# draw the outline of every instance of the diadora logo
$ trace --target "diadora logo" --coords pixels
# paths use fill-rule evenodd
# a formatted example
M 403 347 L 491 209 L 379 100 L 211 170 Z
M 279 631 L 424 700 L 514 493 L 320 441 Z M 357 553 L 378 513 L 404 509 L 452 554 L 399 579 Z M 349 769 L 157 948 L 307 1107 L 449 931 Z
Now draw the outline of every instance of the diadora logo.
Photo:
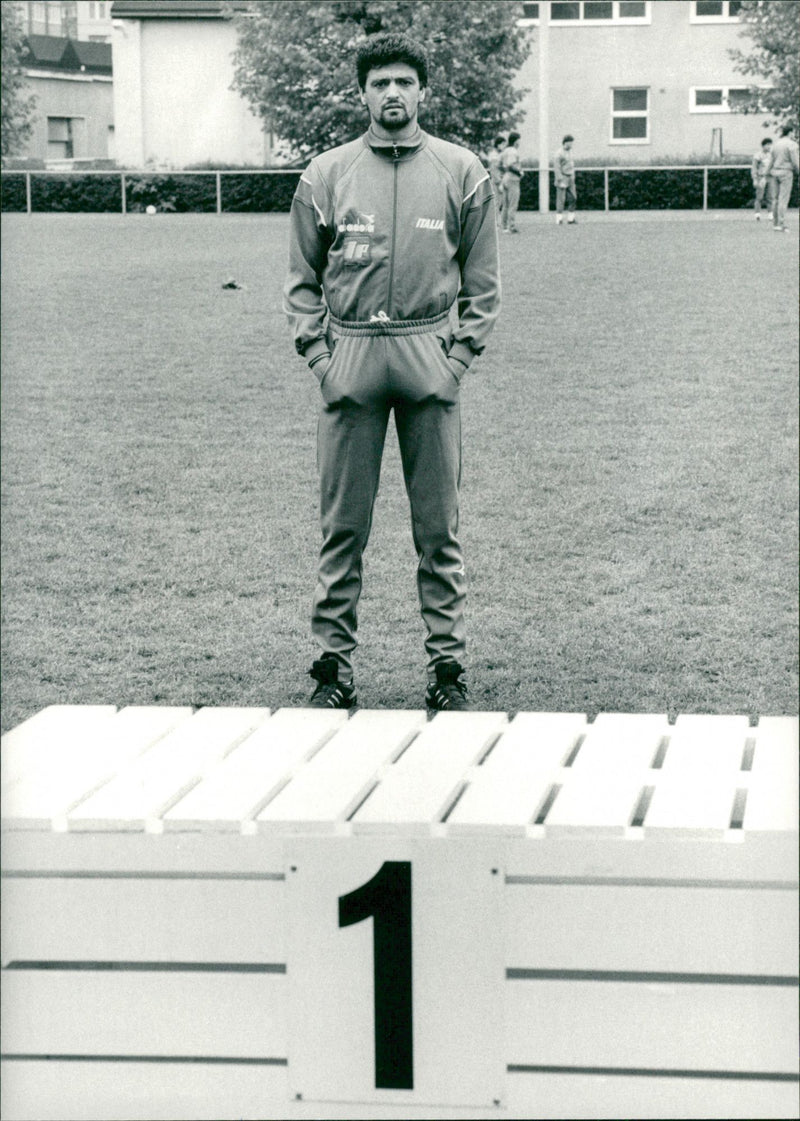
M 343 220 L 338 223 L 338 231 L 344 233 L 375 233 L 375 214 L 367 215 L 353 209 L 347 212 L 344 216 Z
M 444 227 L 444 219 L 421 218 L 423 217 L 417 219 L 416 228 L 435 230 L 442 230 Z

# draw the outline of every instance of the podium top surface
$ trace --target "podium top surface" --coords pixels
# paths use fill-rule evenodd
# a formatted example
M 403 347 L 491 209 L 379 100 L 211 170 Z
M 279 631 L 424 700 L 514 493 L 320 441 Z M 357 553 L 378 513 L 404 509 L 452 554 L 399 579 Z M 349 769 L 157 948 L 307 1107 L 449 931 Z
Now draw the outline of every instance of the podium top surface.
M 497 840 L 622 842 L 719 843 L 728 848 L 797 841 L 798 721 L 792 717 L 764 717 L 753 727 L 746 716 L 682 715 L 671 725 L 665 715 L 600 713 L 591 723 L 583 714 L 521 712 L 512 718 L 496 712 L 440 713 L 432 719 L 415 710 L 359 710 L 354 713 L 312 709 L 49 706 L 6 734 L 1 741 L 3 834 L 136 836 L 215 837 L 230 845 L 234 838 L 284 838 L 288 835 L 392 835 L 413 838 L 493 837 Z

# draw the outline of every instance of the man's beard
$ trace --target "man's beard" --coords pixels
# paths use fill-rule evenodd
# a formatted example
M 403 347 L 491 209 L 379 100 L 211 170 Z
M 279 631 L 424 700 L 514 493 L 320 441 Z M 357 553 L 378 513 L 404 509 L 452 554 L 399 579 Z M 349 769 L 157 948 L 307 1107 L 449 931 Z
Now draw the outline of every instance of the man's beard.
M 396 115 L 387 118 L 387 109 L 382 109 L 380 114 L 379 121 L 382 127 L 388 131 L 398 131 L 407 126 L 411 118 L 404 106 L 392 106 L 390 111 L 393 111 Z

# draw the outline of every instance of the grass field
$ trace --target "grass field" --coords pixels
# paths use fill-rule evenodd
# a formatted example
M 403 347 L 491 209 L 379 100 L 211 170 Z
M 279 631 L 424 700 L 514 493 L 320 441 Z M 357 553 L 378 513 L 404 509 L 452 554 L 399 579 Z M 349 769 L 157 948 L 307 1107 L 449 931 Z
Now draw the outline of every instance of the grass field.
M 462 388 L 464 463 L 462 526 L 469 578 L 469 678 L 478 707 L 501 710 L 793 713 L 797 711 L 797 232 L 779 237 L 744 216 L 723 220 L 594 217 L 570 231 L 523 213 L 521 237 L 501 239 L 505 306 L 489 347 Z M 309 613 L 319 539 L 315 469 L 316 381 L 294 353 L 280 306 L 288 217 L 3 215 L 3 610 L 2 721 L 5 730 L 49 703 L 297 705 L 308 695 Z M 356 671 L 361 703 L 368 707 L 420 707 L 424 685 L 423 633 L 416 602 L 414 555 L 395 437 L 390 439 L 367 560 Z M 222 290 L 232 275 L 244 288 Z

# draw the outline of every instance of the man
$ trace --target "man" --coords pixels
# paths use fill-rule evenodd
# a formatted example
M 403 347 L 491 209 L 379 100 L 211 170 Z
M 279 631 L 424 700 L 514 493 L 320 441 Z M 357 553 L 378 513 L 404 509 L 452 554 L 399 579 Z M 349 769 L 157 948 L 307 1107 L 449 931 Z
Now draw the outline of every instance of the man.
M 574 137 L 568 134 L 563 137 L 561 147 L 556 154 L 554 162 L 554 175 L 556 190 L 556 224 L 561 225 L 563 221 L 565 202 L 568 209 L 567 224 L 575 224 L 576 220 L 575 212 L 577 199 L 575 173 L 575 164 L 571 153 Z
M 773 228 L 775 232 L 788 232 L 786 221 L 787 210 L 792 190 L 794 175 L 798 173 L 798 144 L 791 138 L 792 126 L 787 124 L 781 127 L 779 139 L 773 144 L 770 163 L 768 167 L 768 174 L 772 176 L 773 214 Z
M 521 186 L 521 179 L 524 173 L 522 168 L 519 150 L 520 134 L 513 131 L 509 133 L 507 145 L 500 157 L 501 185 L 502 197 L 501 207 L 502 215 L 502 232 L 513 234 L 519 233 L 515 222 L 519 205 Z
M 311 629 L 323 653 L 309 671 L 317 686 L 309 702 L 314 707 L 351 708 L 356 702 L 351 656 L 356 646 L 357 605 L 361 589 L 362 555 L 369 536 L 389 415 L 394 412 L 419 564 L 417 580 L 428 662 L 427 706 L 433 710 L 468 708 L 463 674 L 465 575 L 458 534 L 461 454 L 459 396 L 461 380 L 476 355 L 482 352 L 498 313 L 500 297 L 494 200 L 488 173 L 473 153 L 422 132 L 417 114 L 427 92 L 427 59 L 421 46 L 402 34 L 380 34 L 367 39 L 356 54 L 360 97 L 370 116 L 369 129 L 361 138 L 314 157 L 300 179 L 291 210 L 289 271 L 283 293 L 297 348 L 318 379 L 323 400 L 318 429 L 322 541 Z M 457 325 L 450 317 L 457 304 Z
M 498 224 L 502 219 L 502 171 L 500 166 L 501 156 L 507 142 L 505 137 L 498 135 L 495 139 L 487 161 L 490 178 L 498 204 Z
M 771 138 L 765 138 L 761 143 L 760 149 L 754 154 L 751 171 L 751 175 L 755 191 L 754 211 L 756 221 L 760 221 L 762 205 L 766 202 L 766 208 L 771 210 L 770 179 L 768 175 L 768 170 L 771 160 L 772 142 Z

